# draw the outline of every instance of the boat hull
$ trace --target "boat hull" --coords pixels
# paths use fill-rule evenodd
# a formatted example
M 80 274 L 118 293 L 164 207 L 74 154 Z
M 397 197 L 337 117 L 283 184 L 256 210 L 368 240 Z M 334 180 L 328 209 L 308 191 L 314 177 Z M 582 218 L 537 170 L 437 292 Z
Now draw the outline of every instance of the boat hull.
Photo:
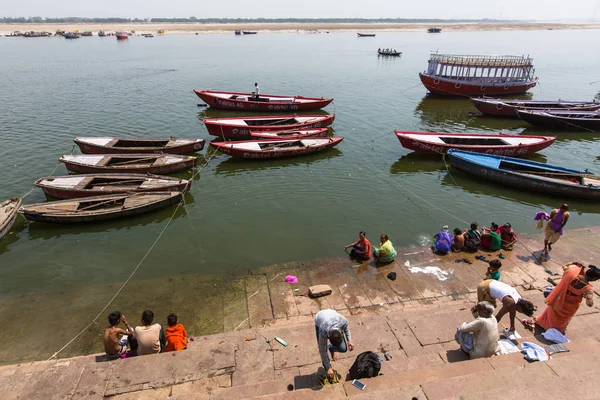
M 526 105 L 526 103 L 520 103 L 521 105 L 508 103 L 500 101 L 495 101 L 495 99 L 475 98 L 471 98 L 471 100 L 478 111 L 486 115 L 502 117 L 519 118 L 517 110 L 566 110 L 589 111 L 600 110 L 600 103 L 596 104 L 584 104 L 571 107 L 559 107 L 560 102 L 556 102 L 556 108 L 548 107 L 538 107 L 531 105 Z
M 232 124 L 228 124 L 225 119 L 205 119 L 204 122 L 209 134 L 230 139 L 241 139 L 250 138 L 250 131 L 273 131 L 286 130 L 309 129 L 326 127 L 332 124 L 335 118 L 335 114 L 323 115 L 314 116 L 307 121 L 302 123 L 296 123 L 285 125 L 263 125 L 255 126 Z M 297 116 L 282 116 L 281 119 L 291 119 Z
M 254 139 L 262 139 L 266 140 L 273 139 L 299 139 L 315 137 L 327 137 L 329 132 L 329 128 L 319 128 L 317 129 L 296 130 L 290 131 L 276 131 L 272 132 L 256 131 L 251 131 L 250 136 Z
M 460 80 L 449 79 L 426 75 L 420 72 L 419 76 L 423 84 L 429 92 L 436 95 L 455 96 L 466 96 L 473 97 L 486 95 L 490 96 L 513 95 L 523 93 L 537 85 L 537 80 L 517 84 L 513 83 L 508 84 L 498 83 L 484 83 L 482 82 L 470 83 Z
M 280 112 L 299 111 L 307 111 L 320 109 L 325 107 L 333 101 L 333 99 L 317 98 L 307 98 L 300 96 L 279 96 L 282 98 L 294 99 L 294 102 L 284 101 L 276 101 L 277 97 L 275 96 L 265 95 L 265 97 L 270 97 L 275 99 L 274 101 L 261 101 L 251 100 L 253 94 L 232 92 L 214 92 L 216 93 L 242 97 L 247 100 L 229 99 L 225 99 L 216 95 L 209 91 L 204 91 L 194 90 L 194 93 L 208 105 L 213 108 L 241 110 L 242 111 L 276 111 Z M 302 99 L 302 102 L 296 102 L 295 99 Z
M 28 205 L 21 208 L 20 211 L 28 220 L 39 222 L 67 224 L 88 223 L 115 219 L 132 217 L 177 204 L 183 199 L 183 193 L 179 192 L 172 192 L 167 196 L 165 192 L 155 192 L 151 195 L 156 195 L 159 199 L 139 206 L 121 210 L 114 210 L 102 213 L 69 213 L 57 211 L 49 212 L 43 212 L 35 211 L 34 208 L 46 203 Z M 92 199 L 99 201 L 121 198 L 125 195 L 113 195 L 111 196 L 101 196 L 95 197 Z M 72 202 L 76 200 L 61 200 L 50 203 L 58 207 L 66 202 Z M 151 193 L 138 193 L 136 194 L 127 194 L 124 196 L 147 196 Z
M 326 150 L 334 147 L 342 141 L 344 137 L 337 137 L 324 140 L 322 145 L 300 148 L 276 150 L 251 150 L 240 148 L 236 148 L 235 146 L 245 142 L 224 143 L 222 142 L 211 142 L 210 145 L 219 151 L 236 158 L 249 159 L 267 159 L 291 157 L 300 156 Z M 281 141 L 279 139 L 274 141 L 260 141 L 264 143 L 272 142 L 276 143 Z
M 600 118 L 592 118 L 588 119 L 582 118 L 573 118 L 559 115 L 558 113 L 549 114 L 541 112 L 536 112 L 522 111 L 518 110 L 518 117 L 532 125 L 544 128 L 572 131 L 600 131 Z
M 184 155 L 200 151 L 204 148 L 205 140 L 198 140 L 180 145 L 157 147 L 117 147 L 95 144 L 77 138 L 73 140 L 84 154 L 130 154 L 134 153 L 139 154 L 171 154 Z M 152 139 L 156 141 L 161 141 L 161 139 Z M 164 141 L 168 141 L 170 139 L 163 139 Z M 143 139 L 139 141 L 143 143 Z
M 170 164 L 142 166 L 134 165 L 115 165 L 101 166 L 85 164 L 74 161 L 66 160 L 62 158 L 58 160 L 63 162 L 68 170 L 73 172 L 80 173 L 147 173 L 159 175 L 166 174 L 166 175 L 193 168 L 196 163 L 196 157 L 189 157 L 179 162 Z
M 51 177 L 41 178 L 36 181 L 34 185 L 41 188 L 45 194 L 57 199 L 67 199 L 107 195 L 134 192 L 154 192 L 163 191 L 176 192 L 178 191 L 183 192 L 188 191 L 193 181 L 163 176 L 156 176 L 136 174 L 92 174 L 90 175 L 74 175 L 63 177 Z M 83 179 L 88 178 L 112 179 L 137 180 L 143 181 L 152 178 L 160 179 L 163 184 L 152 187 L 140 187 L 136 188 L 128 187 L 123 188 L 106 186 L 99 190 L 87 189 L 83 187 L 63 187 L 47 184 L 44 181 L 48 179 L 59 179 L 64 178 L 69 179 L 74 177 Z
M 491 135 L 479 134 L 475 135 L 465 134 L 455 134 L 424 132 L 405 132 L 395 131 L 397 137 L 403 147 L 417 152 L 429 154 L 446 154 L 450 149 L 455 149 L 480 153 L 506 156 L 521 157 L 539 151 L 548 147 L 555 141 L 556 137 L 546 136 L 522 136 L 501 134 L 495 135 Z M 509 138 L 532 139 L 541 139 L 533 143 L 514 145 L 477 145 L 457 144 L 437 143 L 427 140 L 420 140 L 408 135 L 417 134 L 421 136 L 430 136 L 436 138 L 440 136 L 450 136 L 458 138 L 467 138 L 471 137 L 495 139 Z
M 596 200 L 600 199 L 600 186 L 575 185 L 557 182 L 541 178 L 535 178 L 514 172 L 474 163 L 460 156 L 460 152 L 450 151 L 448 153 L 450 164 L 453 167 L 481 178 L 505 185 L 521 189 L 554 195 L 584 199 L 591 199 Z M 582 172 L 565 169 L 558 167 L 552 168 L 558 168 L 557 172 L 564 171 L 569 171 L 582 174 Z M 544 164 L 530 162 L 530 164 L 545 166 Z
M 19 197 L 14 199 L 11 199 L 4 202 L 0 203 L 0 213 L 7 213 L 3 217 L 0 223 L 0 239 L 2 239 L 10 230 L 13 226 L 15 221 L 18 214 L 18 211 L 21 205 L 22 201 Z

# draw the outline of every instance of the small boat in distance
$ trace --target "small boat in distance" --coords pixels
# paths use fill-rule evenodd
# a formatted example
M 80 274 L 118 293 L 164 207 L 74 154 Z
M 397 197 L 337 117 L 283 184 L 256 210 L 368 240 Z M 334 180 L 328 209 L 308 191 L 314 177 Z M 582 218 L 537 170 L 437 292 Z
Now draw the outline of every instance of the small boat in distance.
M 241 35 L 241 31 L 239 30 L 235 30 L 234 33 L 236 35 Z
M 376 35 L 377 34 L 372 34 L 368 33 L 370 34 L 362 33 L 357 33 L 357 37 L 375 37 Z
M 84 154 L 144 154 L 149 153 L 184 154 L 188 154 L 200 151 L 204 148 L 205 139 L 159 138 L 155 139 L 143 138 L 125 138 L 103 137 L 78 137 L 73 140 Z
M 316 137 L 327 137 L 329 132 L 329 128 L 319 128 L 315 129 L 300 129 L 294 130 L 266 131 L 250 131 L 250 136 L 254 139 L 300 139 Z
M 419 132 L 410 132 L 394 131 L 403 147 L 418 152 L 432 154 L 441 154 L 446 153 L 451 149 L 457 149 L 488 154 L 492 154 L 518 157 L 539 151 L 549 146 L 555 141 L 556 137 L 552 136 L 534 136 L 499 134 L 471 134 L 449 133 Z
M 147 38 L 153 38 L 154 36 L 153 34 L 149 33 L 144 33 L 140 35 Z
M 23 214 L 28 220 L 40 222 L 59 223 L 87 223 L 134 216 L 170 206 L 179 203 L 183 196 L 183 192 L 144 192 L 140 193 L 128 193 L 63 200 L 27 205 L 20 208 L 19 213 Z
M 107 36 L 105 32 L 103 31 L 99 31 L 98 34 L 99 37 L 105 37 Z
M 223 92 L 208 90 L 194 90 L 194 93 L 208 105 L 215 108 L 242 110 L 257 111 L 306 111 L 319 109 L 325 107 L 334 100 L 331 98 L 317 98 L 298 96 L 288 96 L 260 94 L 258 98 L 251 93 L 229 92 Z
M 455 96 L 467 96 L 471 97 L 487 95 L 512 95 L 525 92 L 536 85 L 538 80 L 534 75 L 533 61 L 530 57 L 505 55 L 498 56 L 476 55 L 457 55 L 432 53 L 429 58 L 427 70 L 419 74 L 422 83 L 430 93 L 438 95 Z
M 243 31 L 241 32 L 245 35 L 250 35 L 257 34 L 257 31 Z
M 507 186 L 544 193 L 557 196 L 571 197 L 579 199 L 591 199 L 596 200 L 600 199 L 600 176 L 592 175 L 588 170 L 582 171 L 545 164 L 521 159 L 456 150 L 449 150 L 448 154 L 451 166 L 479 177 Z
M 378 55 L 383 56 L 388 56 L 397 57 L 403 54 L 401 53 L 403 52 L 398 52 L 394 50 L 388 51 L 379 49 L 378 51 Z
M 0 239 L 6 235 L 12 227 L 15 221 L 17 214 L 18 210 L 21 205 L 22 200 L 19 198 L 13 198 L 0 203 Z
M 80 34 L 76 32 L 67 32 L 62 36 L 66 39 L 76 39 L 80 38 Z
M 60 157 L 59 161 L 64 163 L 66 167 L 69 171 L 80 173 L 110 173 L 114 172 L 125 173 L 139 173 L 168 174 L 192 168 L 196 165 L 196 158 L 192 156 L 188 156 L 165 154 L 113 154 L 87 155 L 64 155 Z
M 441 28 L 433 27 L 429 28 L 427 30 L 428 33 L 439 33 L 443 30 Z
M 129 36 L 127 33 L 123 32 L 117 32 L 116 35 L 117 40 L 127 40 Z
M 523 110 L 530 111 L 534 110 L 555 111 L 561 110 L 578 111 L 594 111 L 600 109 L 600 103 L 594 101 L 590 102 L 576 101 L 564 101 L 560 100 L 556 101 L 527 100 L 515 99 L 503 99 L 483 97 L 473 97 L 471 100 L 476 108 L 482 113 L 490 116 L 511 117 L 518 118 L 517 110 Z
M 335 118 L 335 113 L 328 115 L 306 115 L 276 116 L 239 117 L 229 118 L 205 118 L 204 122 L 209 134 L 230 139 L 241 139 L 250 138 L 250 131 L 274 131 L 317 128 L 326 127 L 332 124 Z
M 334 147 L 342 141 L 344 137 L 337 137 L 335 138 L 320 138 L 277 140 L 262 140 L 231 142 L 210 142 L 210 145 L 221 152 L 237 158 L 252 159 L 262 159 L 279 158 L 303 155 L 325 150 Z
M 10 34 L 4 35 L 6 37 L 23 37 L 23 33 L 22 33 L 19 31 L 15 31 Z M 4 204 L 3 202 L 2 204 Z
M 37 180 L 34 185 L 42 189 L 46 195 L 59 199 L 75 198 L 133 192 L 166 191 L 173 192 L 177 191 L 184 192 L 190 189 L 191 181 L 183 179 L 165 176 L 144 174 L 122 174 L 87 174 L 43 177 Z
M 600 131 L 600 113 L 597 111 L 584 111 L 566 110 L 562 111 L 528 110 L 519 110 L 517 112 L 519 118 L 535 126 L 551 129 L 556 129 L 572 131 Z

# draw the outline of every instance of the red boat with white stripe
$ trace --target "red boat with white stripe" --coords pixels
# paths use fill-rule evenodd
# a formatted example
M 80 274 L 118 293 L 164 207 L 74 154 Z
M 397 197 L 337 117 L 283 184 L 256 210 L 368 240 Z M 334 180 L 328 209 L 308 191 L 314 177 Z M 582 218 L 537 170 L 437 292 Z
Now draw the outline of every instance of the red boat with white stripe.
M 243 139 L 251 137 L 250 131 L 276 131 L 287 130 L 308 129 L 326 127 L 332 124 L 335 118 L 335 114 L 328 115 L 302 115 L 280 116 L 264 116 L 246 117 L 224 118 L 205 118 L 204 122 L 207 128 L 209 134 L 226 138 L 235 139 Z
M 276 131 L 272 132 L 264 131 L 251 131 L 250 136 L 254 139 L 299 139 L 317 137 L 327 137 L 329 132 L 329 128 L 320 128 L 316 129 L 311 129 L 289 130 Z
M 549 111 L 595 111 L 600 109 L 600 103 L 596 102 L 570 101 L 564 101 L 560 100 L 556 101 L 525 100 L 517 99 L 506 99 L 488 98 L 485 97 L 481 98 L 470 98 L 474 105 L 481 113 L 494 116 L 519 118 L 517 110 L 526 111 L 538 110 Z
M 297 140 L 293 139 L 285 140 L 262 140 L 229 142 L 210 142 L 210 145 L 221 152 L 237 158 L 252 159 L 264 159 L 290 157 L 303 155 L 325 150 L 334 147 L 342 141 L 344 137 L 336 137 L 334 138 L 313 138 Z
M 495 155 L 514 156 L 518 157 L 539 151 L 549 146 L 555 141 L 556 137 L 550 136 L 535 136 L 499 134 L 470 134 L 448 133 L 420 132 L 410 132 L 394 131 L 403 147 L 420 153 L 437 154 L 447 153 L 448 150 L 455 149 Z
M 208 90 L 194 90 L 194 93 L 204 101 L 208 105 L 213 108 L 230 109 L 252 111 L 281 111 L 285 112 L 294 111 L 303 111 L 316 110 L 325 107 L 334 100 L 330 98 L 314 98 L 299 96 L 280 96 L 276 95 L 260 94 L 258 98 L 251 93 L 229 92 L 223 92 Z
M 86 154 L 136 154 L 155 153 L 178 154 L 187 154 L 203 150 L 205 139 L 160 138 L 156 139 L 152 138 L 125 138 L 103 137 L 78 137 L 73 140 L 79 147 L 82 152 Z

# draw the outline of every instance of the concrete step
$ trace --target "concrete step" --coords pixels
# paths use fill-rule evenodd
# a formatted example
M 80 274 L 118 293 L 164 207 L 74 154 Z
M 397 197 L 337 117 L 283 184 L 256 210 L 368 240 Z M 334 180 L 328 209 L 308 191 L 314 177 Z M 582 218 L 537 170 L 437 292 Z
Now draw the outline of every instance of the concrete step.
M 287 400 L 317 400 L 322 399 L 327 400 L 332 399 L 334 400 L 339 399 L 343 399 L 347 398 L 344 388 L 341 384 L 335 384 L 316 388 L 288 391 L 284 393 L 278 393 L 267 395 L 251 397 L 241 397 L 245 399 L 262 400 L 278 400 L 283 398 Z M 213 400 L 212 396 L 209 400 Z

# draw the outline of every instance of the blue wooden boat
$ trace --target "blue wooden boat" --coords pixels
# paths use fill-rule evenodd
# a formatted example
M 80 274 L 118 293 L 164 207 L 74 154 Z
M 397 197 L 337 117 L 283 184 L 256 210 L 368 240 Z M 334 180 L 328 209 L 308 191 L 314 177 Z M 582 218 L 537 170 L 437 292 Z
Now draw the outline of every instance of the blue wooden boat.
M 456 150 L 451 149 L 447 153 L 452 167 L 501 184 L 522 189 L 546 193 L 558 196 L 565 196 L 584 199 L 600 199 L 600 176 L 596 176 L 587 170 L 582 171 L 545 164 L 521 159 Z

